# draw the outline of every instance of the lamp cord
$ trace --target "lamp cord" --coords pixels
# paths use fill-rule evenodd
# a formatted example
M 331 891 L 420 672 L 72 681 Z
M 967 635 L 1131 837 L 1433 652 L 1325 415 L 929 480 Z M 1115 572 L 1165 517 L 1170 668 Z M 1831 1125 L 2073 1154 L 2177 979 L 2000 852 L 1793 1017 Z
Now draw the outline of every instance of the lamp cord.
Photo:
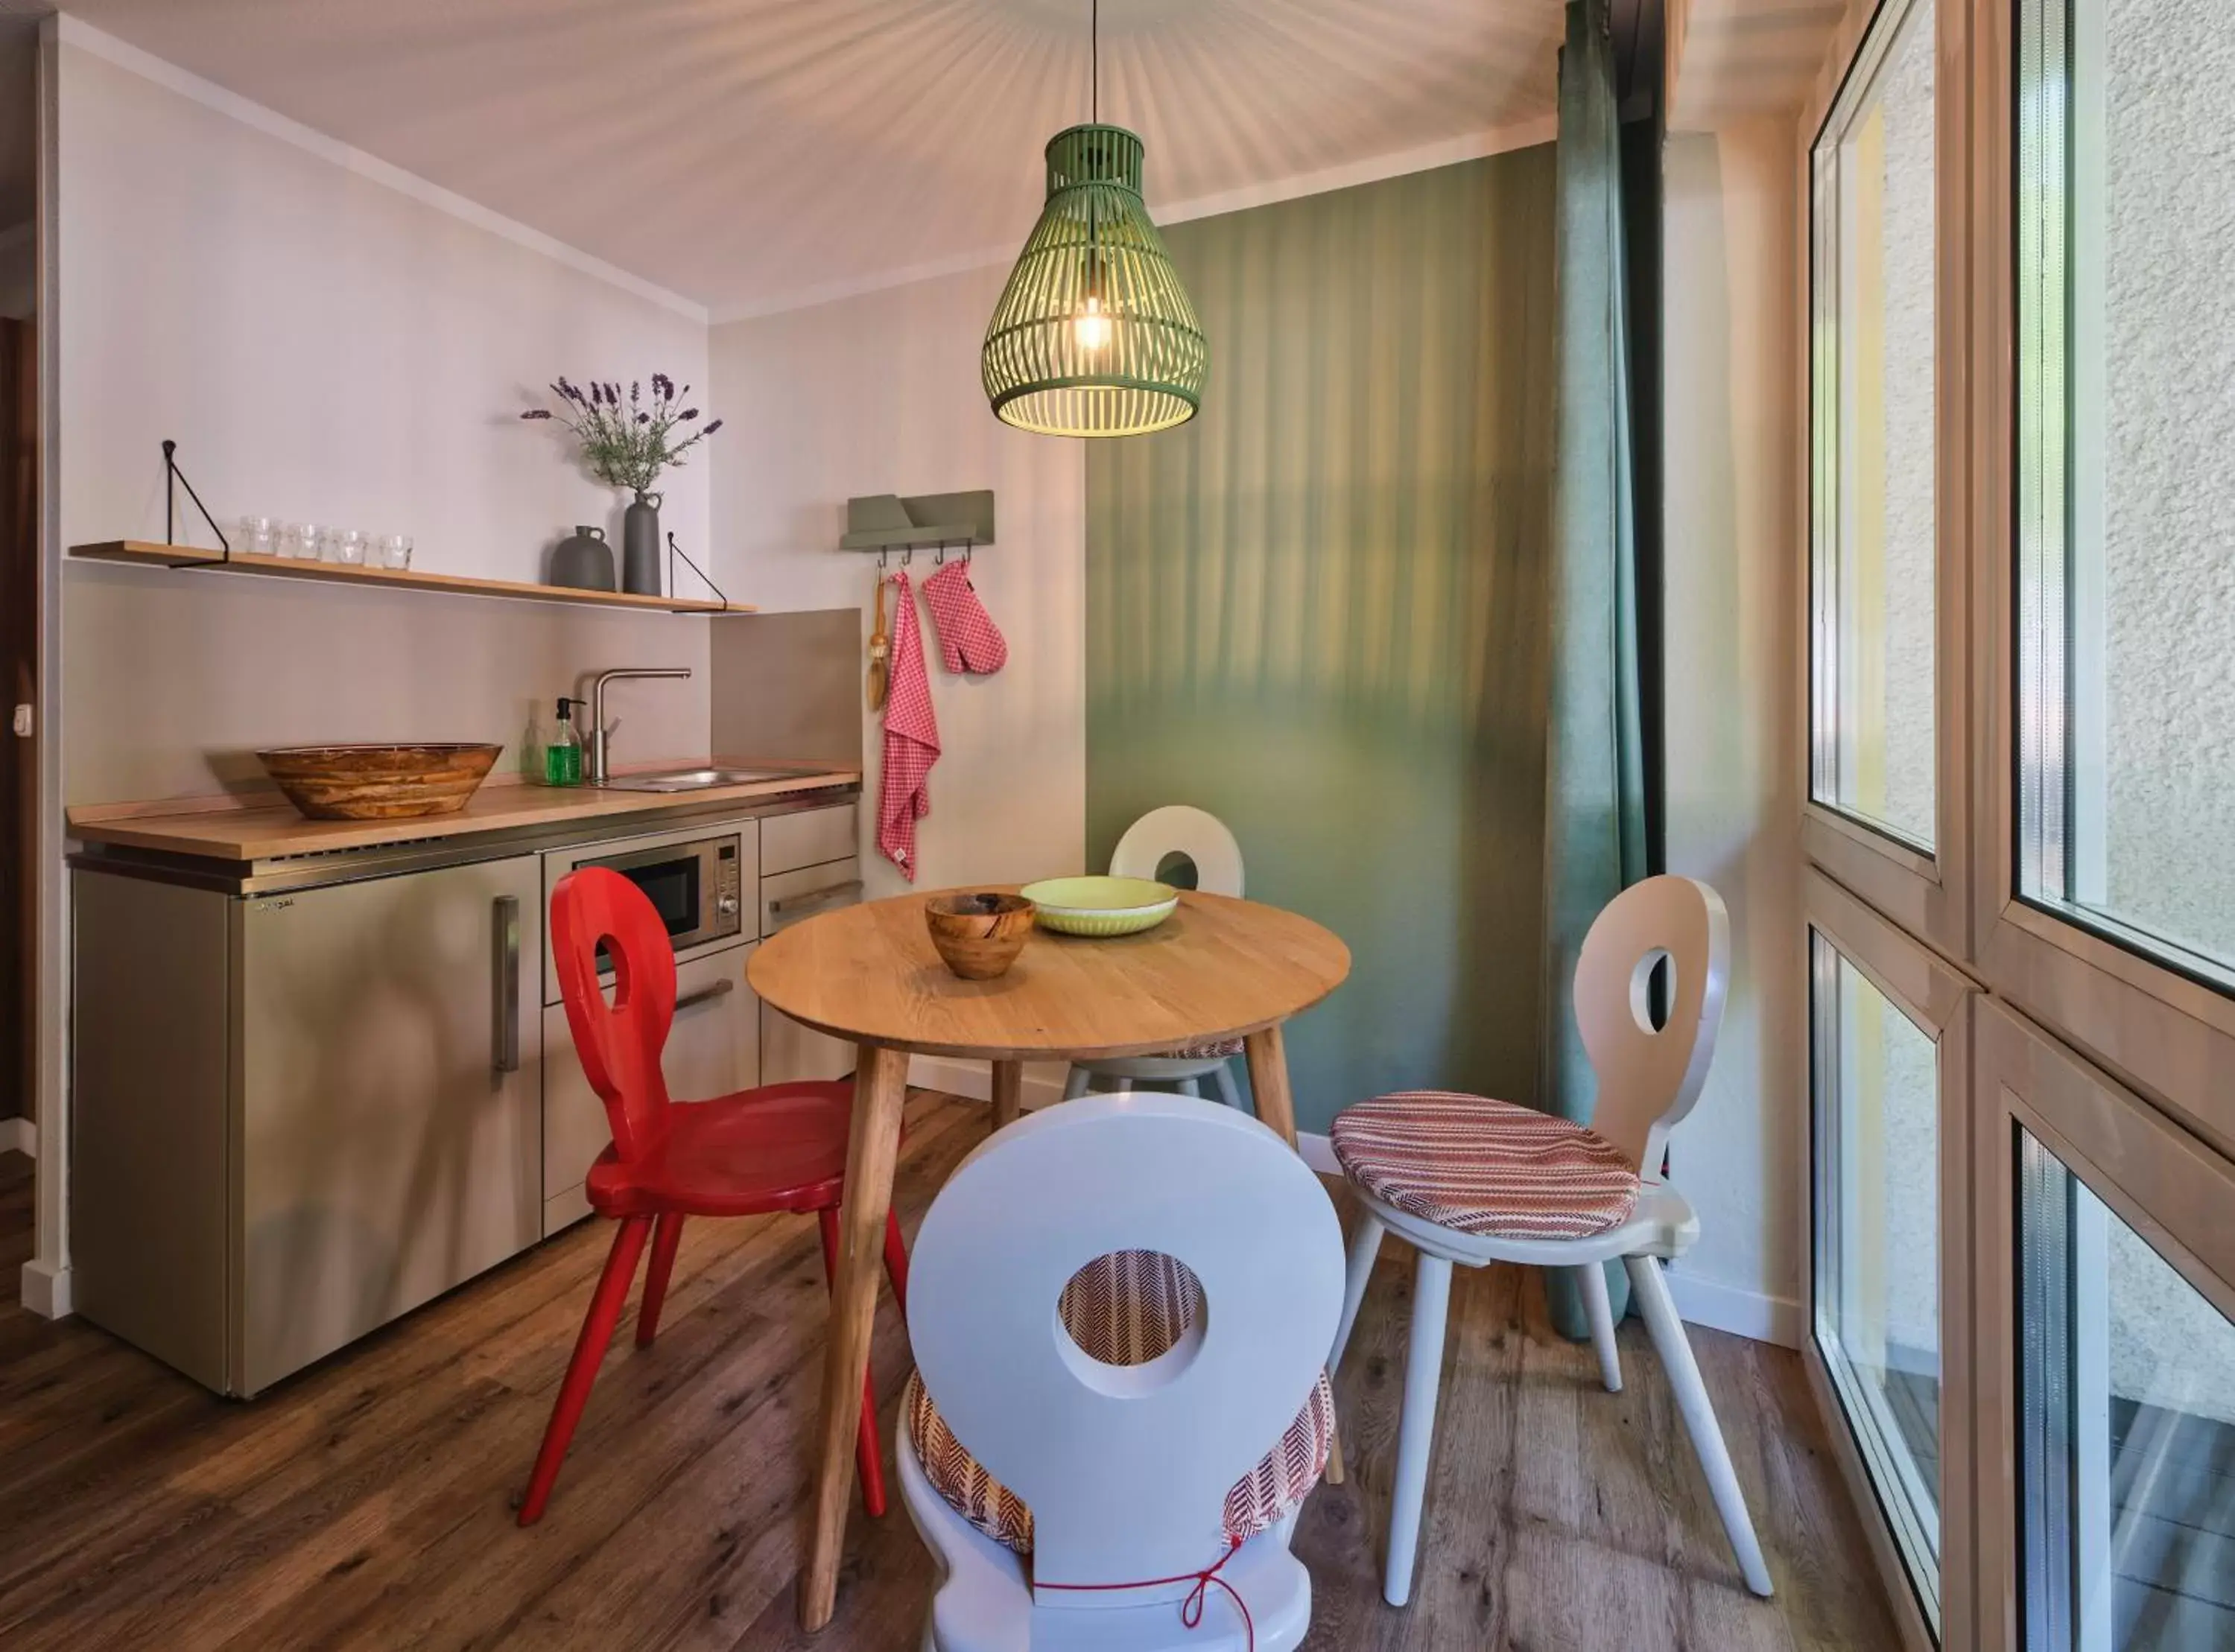
M 1098 125 L 1098 0 L 1091 0 L 1090 50 L 1091 56 L 1091 119 Z

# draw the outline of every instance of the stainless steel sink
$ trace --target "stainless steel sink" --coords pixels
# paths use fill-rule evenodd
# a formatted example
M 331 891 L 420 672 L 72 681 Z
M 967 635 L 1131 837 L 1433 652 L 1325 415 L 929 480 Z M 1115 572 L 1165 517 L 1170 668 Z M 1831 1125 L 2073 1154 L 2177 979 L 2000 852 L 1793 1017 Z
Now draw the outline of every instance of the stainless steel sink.
M 788 768 L 739 768 L 708 767 L 615 776 L 604 782 L 603 789 L 665 793 L 682 793 L 794 778 L 803 771 Z

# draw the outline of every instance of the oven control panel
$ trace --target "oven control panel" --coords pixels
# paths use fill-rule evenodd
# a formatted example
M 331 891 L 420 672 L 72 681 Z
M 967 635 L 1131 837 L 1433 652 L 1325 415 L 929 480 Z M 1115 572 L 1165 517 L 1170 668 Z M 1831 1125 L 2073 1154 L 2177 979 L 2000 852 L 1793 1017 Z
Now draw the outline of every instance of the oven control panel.
M 716 859 L 714 886 L 714 911 L 718 917 L 717 932 L 726 935 L 738 932 L 742 926 L 741 869 L 737 846 L 734 839 L 720 847 Z

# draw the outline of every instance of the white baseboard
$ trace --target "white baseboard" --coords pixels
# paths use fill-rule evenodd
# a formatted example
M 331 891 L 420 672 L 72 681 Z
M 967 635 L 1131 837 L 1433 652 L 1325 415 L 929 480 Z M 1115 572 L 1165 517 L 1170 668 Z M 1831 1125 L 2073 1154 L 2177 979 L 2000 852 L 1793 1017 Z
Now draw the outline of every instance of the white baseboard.
M 979 1100 L 990 1100 L 991 1068 L 986 1061 L 918 1055 L 910 1059 L 908 1084 Z M 1023 1083 L 1023 1106 L 1028 1110 L 1061 1100 L 1067 1068 L 1066 1063 L 1026 1063 Z
M 37 1155 L 37 1131 L 36 1122 L 28 1119 L 12 1118 L 0 1120 L 0 1152 L 16 1151 L 36 1159 Z
M 1328 1137 L 1322 1133 L 1299 1131 L 1297 1140 L 1298 1152 L 1310 1168 L 1322 1175 L 1337 1176 L 1341 1173 Z
M 36 1259 L 23 1264 L 20 1274 L 20 1294 L 23 1306 L 30 1312 L 51 1320 L 67 1318 L 73 1313 L 70 1269 L 56 1270 Z
M 1667 1270 L 1665 1277 L 1679 1315 L 1685 1322 L 1776 1346 L 1797 1349 L 1802 1345 L 1805 1317 L 1799 1301 L 1776 1297 L 1686 1274 L 1681 1263 Z

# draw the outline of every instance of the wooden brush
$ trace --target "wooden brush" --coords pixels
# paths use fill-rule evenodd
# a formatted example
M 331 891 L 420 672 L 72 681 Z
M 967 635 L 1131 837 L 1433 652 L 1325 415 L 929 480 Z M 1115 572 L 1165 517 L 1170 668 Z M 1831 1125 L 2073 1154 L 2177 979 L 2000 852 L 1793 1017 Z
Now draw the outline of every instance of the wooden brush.
M 872 712 L 882 710 L 888 698 L 889 638 L 887 628 L 886 597 L 887 581 L 881 570 L 875 578 L 875 618 L 868 646 L 869 659 L 867 686 L 868 707 Z

